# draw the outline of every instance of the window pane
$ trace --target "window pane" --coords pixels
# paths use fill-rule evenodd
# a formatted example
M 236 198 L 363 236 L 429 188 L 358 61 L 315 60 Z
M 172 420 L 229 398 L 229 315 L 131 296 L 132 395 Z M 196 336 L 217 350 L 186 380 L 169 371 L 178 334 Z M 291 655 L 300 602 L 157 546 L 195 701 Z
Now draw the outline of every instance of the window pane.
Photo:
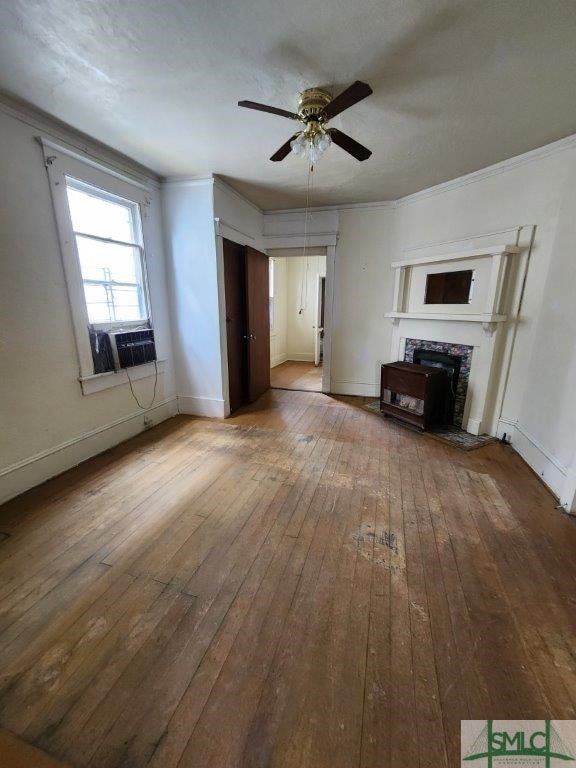
M 136 242 L 134 220 L 134 206 L 111 201 L 95 196 L 71 186 L 67 186 L 67 192 L 72 222 L 74 231 L 127 242 Z
M 95 323 L 107 322 L 113 320 L 113 309 L 108 299 L 108 292 L 105 286 L 84 283 L 84 287 L 86 303 L 90 322 Z
M 84 281 L 85 293 L 89 319 L 91 323 L 111 321 L 122 321 L 143 320 L 147 317 L 140 263 L 140 250 L 132 246 L 125 246 L 97 241 L 78 235 L 76 239 L 82 275 Z
M 121 320 L 125 321 L 142 319 L 139 302 L 138 290 L 138 286 L 124 286 L 120 287 L 114 287 L 112 291 L 113 302 L 116 316 L 115 320 Z
M 120 245 L 91 240 L 78 235 L 76 239 L 81 269 L 83 278 L 92 280 L 136 283 L 140 283 L 140 251 L 136 247 Z

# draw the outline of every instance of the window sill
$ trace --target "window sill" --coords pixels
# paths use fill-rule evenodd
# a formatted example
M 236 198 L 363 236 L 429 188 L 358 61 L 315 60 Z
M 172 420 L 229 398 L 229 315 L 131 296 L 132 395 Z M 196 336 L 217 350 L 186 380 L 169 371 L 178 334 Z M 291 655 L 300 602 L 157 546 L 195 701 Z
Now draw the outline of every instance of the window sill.
M 128 376 L 125 369 L 118 371 L 114 371 L 97 374 L 79 378 L 83 395 L 88 395 L 118 386 L 128 384 Z M 155 367 L 154 363 L 147 363 L 142 365 L 130 368 L 130 378 L 132 382 L 145 378 L 150 377 L 155 375 Z M 158 375 L 165 373 L 166 360 L 157 360 Z

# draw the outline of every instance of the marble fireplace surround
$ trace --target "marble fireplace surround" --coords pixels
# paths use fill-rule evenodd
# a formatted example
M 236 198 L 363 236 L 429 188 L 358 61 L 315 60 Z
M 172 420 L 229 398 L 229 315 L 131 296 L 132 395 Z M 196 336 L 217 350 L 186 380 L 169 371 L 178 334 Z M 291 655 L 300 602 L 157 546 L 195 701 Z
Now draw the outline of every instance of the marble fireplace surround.
M 513 289 L 510 285 L 510 258 L 522 250 L 515 246 L 500 244 L 413 259 L 406 259 L 392 264 L 395 274 L 395 286 L 393 310 L 385 314 L 393 321 L 390 360 L 410 360 L 414 345 L 410 340 L 425 340 L 424 348 L 439 349 L 439 345 L 472 347 L 469 375 L 462 415 L 462 428 L 473 434 L 493 433 L 491 407 L 499 382 L 500 366 L 497 361 L 505 336 L 508 317 L 506 311 Z M 423 293 L 426 272 L 473 269 L 475 274 L 474 299 L 469 305 L 425 305 Z
M 408 362 L 413 362 L 413 355 L 416 350 L 422 349 L 428 351 L 434 351 L 456 356 L 460 358 L 460 367 L 457 385 L 455 393 L 454 424 L 461 427 L 463 419 L 467 392 L 472 360 L 473 347 L 461 344 L 448 344 L 444 342 L 436 342 L 425 339 L 413 339 L 409 338 L 405 339 L 404 360 Z

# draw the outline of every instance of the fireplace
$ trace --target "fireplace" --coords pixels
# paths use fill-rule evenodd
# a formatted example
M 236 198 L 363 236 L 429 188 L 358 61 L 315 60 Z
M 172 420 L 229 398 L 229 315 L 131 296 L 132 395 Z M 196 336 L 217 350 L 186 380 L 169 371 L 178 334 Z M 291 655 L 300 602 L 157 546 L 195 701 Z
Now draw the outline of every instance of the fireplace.
M 405 346 L 404 360 L 410 362 L 447 369 L 451 378 L 453 398 L 447 416 L 448 423 L 453 423 L 457 426 L 462 426 L 472 359 L 473 347 L 466 345 L 407 338 Z

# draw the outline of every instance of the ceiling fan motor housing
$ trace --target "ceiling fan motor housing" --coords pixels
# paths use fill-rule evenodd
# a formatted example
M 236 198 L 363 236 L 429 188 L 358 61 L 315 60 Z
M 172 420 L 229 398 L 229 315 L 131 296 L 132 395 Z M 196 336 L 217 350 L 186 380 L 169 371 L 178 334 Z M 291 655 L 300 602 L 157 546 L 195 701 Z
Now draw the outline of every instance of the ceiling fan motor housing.
M 305 90 L 300 94 L 298 106 L 298 112 L 303 122 L 323 122 L 322 110 L 332 101 L 332 95 L 326 90 L 319 88 L 310 88 Z

